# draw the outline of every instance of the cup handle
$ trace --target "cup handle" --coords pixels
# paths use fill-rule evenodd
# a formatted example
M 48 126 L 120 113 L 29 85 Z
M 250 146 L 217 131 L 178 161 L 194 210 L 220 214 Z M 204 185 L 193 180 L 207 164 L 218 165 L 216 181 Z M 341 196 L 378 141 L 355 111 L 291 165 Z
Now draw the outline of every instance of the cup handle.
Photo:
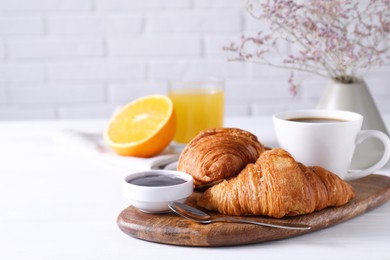
M 381 158 L 378 162 L 371 166 L 365 169 L 359 170 L 349 170 L 347 176 L 346 176 L 348 180 L 360 178 L 370 174 L 377 170 L 382 168 L 388 161 L 390 158 L 390 140 L 388 136 L 382 132 L 375 130 L 363 130 L 358 133 L 358 134 L 355 141 L 355 145 L 357 145 L 361 143 L 368 138 L 376 138 L 380 140 L 383 144 L 384 146 L 384 150 L 383 154 Z

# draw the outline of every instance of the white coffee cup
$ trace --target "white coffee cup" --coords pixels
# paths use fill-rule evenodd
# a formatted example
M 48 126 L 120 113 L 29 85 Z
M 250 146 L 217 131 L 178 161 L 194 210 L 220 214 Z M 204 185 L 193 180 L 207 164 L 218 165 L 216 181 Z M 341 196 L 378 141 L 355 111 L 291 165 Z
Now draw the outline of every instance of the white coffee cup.
M 276 136 L 280 146 L 291 154 L 296 160 L 308 166 L 320 166 L 338 175 L 340 178 L 348 180 L 359 178 L 375 172 L 386 164 L 390 157 L 390 138 L 385 134 L 376 130 L 361 130 L 363 120 L 363 116 L 357 113 L 347 111 L 335 110 L 324 110 L 313 109 L 309 110 L 303 110 L 287 111 L 278 113 L 273 116 L 274 127 L 276 132 Z M 349 169 L 355 148 L 359 144 L 368 138 L 377 138 L 384 144 L 384 151 L 380 160 L 371 166 L 365 169 Z

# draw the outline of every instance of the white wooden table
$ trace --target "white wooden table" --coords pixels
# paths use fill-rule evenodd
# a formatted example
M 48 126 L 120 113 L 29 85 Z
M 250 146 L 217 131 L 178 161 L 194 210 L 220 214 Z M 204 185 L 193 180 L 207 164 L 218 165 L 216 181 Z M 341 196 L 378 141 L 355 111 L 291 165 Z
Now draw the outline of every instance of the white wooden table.
M 132 170 L 122 171 L 76 153 L 69 152 L 53 141 L 52 135 L 63 128 L 70 128 L 86 131 L 100 132 L 105 125 L 106 121 L 87 121 L 56 121 L 0 122 L 0 259 L 116 259 L 210 259 L 216 257 L 220 259 L 390 259 L 390 202 L 344 223 L 305 235 L 283 240 L 244 246 L 212 248 L 196 248 L 175 246 L 153 243 L 132 238 L 121 232 L 116 223 L 116 217 L 129 204 L 120 192 L 120 180 Z M 276 146 L 271 119 L 267 117 L 255 118 L 228 118 L 225 125 L 243 128 L 256 134 L 263 143 L 270 146 Z M 384 169 L 377 173 L 390 175 L 390 169 Z M 390 116 L 384 118 L 389 126 Z

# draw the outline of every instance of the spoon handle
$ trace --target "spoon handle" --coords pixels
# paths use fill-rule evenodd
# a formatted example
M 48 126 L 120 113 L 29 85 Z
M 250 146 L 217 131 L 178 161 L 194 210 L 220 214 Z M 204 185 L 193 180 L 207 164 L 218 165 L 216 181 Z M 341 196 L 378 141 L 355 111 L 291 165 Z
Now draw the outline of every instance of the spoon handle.
M 222 217 L 224 218 L 219 218 L 211 219 L 212 222 L 225 222 L 223 221 L 229 222 L 242 223 L 253 224 L 263 226 L 271 227 L 275 228 L 279 228 L 295 230 L 307 230 L 311 229 L 311 227 L 307 225 L 294 223 L 271 223 L 255 221 L 250 220 L 246 219 L 237 218 L 229 217 Z

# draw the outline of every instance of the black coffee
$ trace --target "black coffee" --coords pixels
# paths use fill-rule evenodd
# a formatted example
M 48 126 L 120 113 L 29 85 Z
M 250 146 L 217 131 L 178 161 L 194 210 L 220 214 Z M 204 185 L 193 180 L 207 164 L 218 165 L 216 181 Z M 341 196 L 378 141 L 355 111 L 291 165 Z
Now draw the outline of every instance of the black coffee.
M 343 122 L 347 122 L 347 120 L 340 119 L 334 118 L 325 118 L 307 117 L 303 117 L 299 118 L 296 118 L 288 119 L 288 121 L 300 122 L 311 123 L 332 123 Z

